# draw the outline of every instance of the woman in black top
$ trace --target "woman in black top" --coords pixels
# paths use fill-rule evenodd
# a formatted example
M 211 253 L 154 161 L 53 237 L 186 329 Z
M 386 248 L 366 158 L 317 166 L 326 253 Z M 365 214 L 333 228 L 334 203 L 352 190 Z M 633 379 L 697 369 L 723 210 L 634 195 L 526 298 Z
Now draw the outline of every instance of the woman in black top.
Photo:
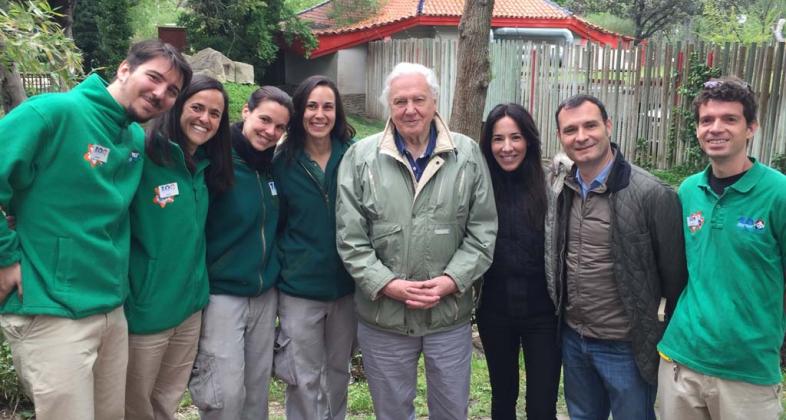
M 554 306 L 547 292 L 544 262 L 544 220 L 546 209 L 546 182 L 542 166 L 539 133 L 531 116 L 522 106 L 512 103 L 498 105 L 488 114 L 480 145 L 490 170 L 498 213 L 499 227 L 493 263 L 485 275 L 477 314 L 478 326 L 487 361 L 492 392 L 492 419 L 515 419 L 519 380 L 519 348 L 523 349 L 525 369 L 527 377 L 526 398 L 526 415 L 528 420 L 555 419 L 561 360 L 557 331 L 557 319 Z

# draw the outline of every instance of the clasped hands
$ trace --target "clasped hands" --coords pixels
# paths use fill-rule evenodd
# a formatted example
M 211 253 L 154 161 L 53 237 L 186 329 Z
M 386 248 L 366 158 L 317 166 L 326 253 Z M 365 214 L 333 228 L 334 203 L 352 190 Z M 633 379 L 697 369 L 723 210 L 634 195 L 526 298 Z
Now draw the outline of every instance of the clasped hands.
M 382 294 L 388 297 L 405 303 L 406 307 L 410 309 L 428 309 L 437 305 L 442 297 L 458 292 L 456 284 L 450 276 L 443 275 L 424 281 L 409 281 L 396 278 L 390 281 L 382 290 Z

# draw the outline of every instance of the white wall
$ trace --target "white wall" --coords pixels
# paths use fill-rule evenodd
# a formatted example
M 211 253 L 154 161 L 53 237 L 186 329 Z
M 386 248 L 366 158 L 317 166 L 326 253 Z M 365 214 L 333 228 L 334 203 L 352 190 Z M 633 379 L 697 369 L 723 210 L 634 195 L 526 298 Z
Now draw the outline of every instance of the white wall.
M 366 86 L 366 70 L 367 44 L 363 44 L 351 48 L 338 51 L 337 78 L 334 78 L 337 84 L 339 91 L 342 95 L 353 94 L 365 94 Z

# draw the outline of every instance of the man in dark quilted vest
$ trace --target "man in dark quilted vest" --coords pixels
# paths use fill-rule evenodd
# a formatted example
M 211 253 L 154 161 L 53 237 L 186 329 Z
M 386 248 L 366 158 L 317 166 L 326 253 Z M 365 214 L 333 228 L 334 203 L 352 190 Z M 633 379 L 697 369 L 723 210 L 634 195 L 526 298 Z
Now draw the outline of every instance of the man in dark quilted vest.
M 670 313 L 686 281 L 680 206 L 676 193 L 646 171 L 627 162 L 616 144 L 611 143 L 612 123 L 601 101 L 590 95 L 577 95 L 566 100 L 558 108 L 556 115 L 559 139 L 572 164 L 562 165 L 552 181 L 546 232 L 546 270 L 550 291 L 562 320 L 562 348 L 565 396 L 571 419 L 607 419 L 610 412 L 615 419 L 655 419 L 654 404 L 657 386 L 658 355 L 656 345 L 665 327 L 664 316 L 658 313 Z

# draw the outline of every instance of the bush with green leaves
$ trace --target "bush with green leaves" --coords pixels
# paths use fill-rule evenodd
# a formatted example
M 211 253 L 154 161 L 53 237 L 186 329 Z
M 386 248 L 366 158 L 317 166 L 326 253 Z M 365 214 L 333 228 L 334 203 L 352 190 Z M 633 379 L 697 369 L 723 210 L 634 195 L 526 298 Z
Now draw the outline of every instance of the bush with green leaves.
M 306 51 L 312 51 L 316 46 L 316 41 L 307 25 L 296 17 L 293 11 L 281 0 L 193 0 L 188 2 L 189 8 L 180 15 L 179 24 L 187 28 L 190 47 L 194 52 L 209 47 L 221 52 L 232 60 L 245 62 L 254 65 L 256 81 L 261 81 L 266 67 L 276 59 L 279 50 L 278 41 L 280 36 L 283 41 L 290 44 L 297 40 L 302 43 Z
M 17 377 L 9 344 L 6 342 L 4 337 L 0 333 L 0 403 L 8 407 L 14 412 L 18 412 L 24 416 L 27 411 L 32 407 L 32 403 L 25 393 L 22 385 Z
M 118 65 L 125 57 L 130 44 L 130 40 L 132 33 L 129 16 L 129 0 L 92 0 L 78 2 L 75 9 L 74 15 L 73 34 L 76 45 L 84 52 L 84 72 L 96 71 L 106 79 L 112 78 Z
M 701 149 L 696 136 L 696 122 L 692 107 L 693 101 L 703 88 L 704 83 L 710 79 L 720 76 L 720 68 L 708 66 L 702 56 L 695 52 L 689 55 L 687 63 L 688 68 L 687 77 L 683 80 L 678 90 L 680 95 L 684 98 L 683 105 L 674 109 L 675 117 L 670 128 L 668 137 L 670 154 L 669 161 L 674 163 L 676 146 L 681 143 L 684 147 L 684 154 L 682 165 L 687 172 L 695 172 L 707 166 L 707 157 Z M 678 70 L 671 76 L 676 84 L 679 80 L 680 74 Z

